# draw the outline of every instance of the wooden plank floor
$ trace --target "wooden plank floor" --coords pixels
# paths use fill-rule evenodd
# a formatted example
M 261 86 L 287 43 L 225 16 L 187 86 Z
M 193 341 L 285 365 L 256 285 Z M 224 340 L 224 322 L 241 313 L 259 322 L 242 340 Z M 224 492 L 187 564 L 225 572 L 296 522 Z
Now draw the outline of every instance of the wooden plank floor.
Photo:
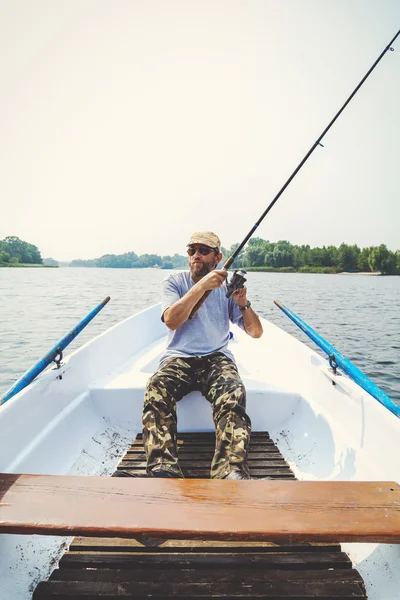
M 309 600 L 319 598 L 327 600 L 367 598 L 362 579 L 338 543 L 325 544 L 313 543 L 279 544 L 268 542 L 226 542 L 175 540 L 104 538 L 80 538 L 75 539 L 48 581 L 40 583 L 33 594 L 33 600 L 57 599 L 94 600 L 161 598 L 179 598 L 185 600 L 191 598 L 214 599 L 221 598 Z M 265 431 L 252 434 L 249 456 L 250 471 L 253 477 L 271 476 L 275 479 L 295 479 L 293 473 L 276 446 Z M 208 478 L 215 440 L 212 433 L 180 434 L 178 444 L 180 462 L 185 478 Z M 141 436 L 138 436 L 117 468 L 131 471 L 139 475 L 145 475 L 145 457 Z

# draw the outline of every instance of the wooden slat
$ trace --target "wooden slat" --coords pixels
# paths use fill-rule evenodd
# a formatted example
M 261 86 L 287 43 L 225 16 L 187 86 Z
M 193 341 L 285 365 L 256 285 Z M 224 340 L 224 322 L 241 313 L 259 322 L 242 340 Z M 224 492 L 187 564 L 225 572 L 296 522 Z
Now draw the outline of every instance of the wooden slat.
M 20 533 L 25 534 L 115 536 L 122 537 L 143 534 L 160 538 L 189 538 L 247 540 L 284 540 L 400 543 L 400 486 L 395 483 L 382 482 L 298 481 L 243 481 L 140 478 L 120 478 L 1 474 L 0 479 L 0 533 Z
M 298 551 L 307 552 L 331 552 L 341 550 L 340 543 L 298 542 L 295 544 L 290 543 L 280 544 L 273 542 L 232 542 L 220 540 L 164 540 L 157 548 L 157 552 L 209 552 L 294 552 Z M 84 551 L 101 552 L 105 551 L 122 552 L 145 552 L 149 551 L 154 552 L 154 549 L 145 547 L 141 542 L 133 538 L 108 538 L 86 537 L 75 537 L 69 548 L 72 551 Z
M 258 468 L 265 467 L 269 468 L 280 467 L 288 467 L 287 463 L 283 460 L 271 460 L 259 459 L 248 462 L 252 468 Z M 200 467 L 209 470 L 211 462 L 210 460 L 197 458 L 192 460 L 179 458 L 179 463 L 182 468 L 187 467 L 194 469 Z M 123 467 L 132 467 L 144 469 L 146 468 L 146 461 L 142 460 L 135 460 L 127 459 L 121 461 L 120 466 Z
M 272 463 L 262 463 L 264 462 L 251 463 L 248 465 L 250 470 L 264 472 L 262 471 L 274 470 L 277 474 L 281 472 L 285 473 L 289 470 L 289 466 L 275 461 Z M 199 461 L 193 461 L 193 463 L 180 463 L 182 470 L 185 470 L 189 472 L 204 472 L 205 475 L 210 472 L 210 463 Z M 119 469 L 125 469 L 138 470 L 146 472 L 146 463 L 129 461 L 124 461 L 120 463 Z
M 211 463 L 214 453 L 214 449 L 209 449 L 203 450 L 199 453 L 198 449 L 193 450 L 183 449 L 178 449 L 178 455 L 180 460 L 193 460 L 193 458 L 200 457 L 205 460 L 209 460 Z M 266 460 L 273 460 L 277 459 L 284 460 L 281 454 L 276 448 L 271 451 L 261 451 L 263 452 L 250 451 L 248 455 L 248 460 L 257 460 L 261 459 Z M 125 455 L 124 460 L 134 460 L 138 459 L 145 460 L 145 453 L 143 449 L 129 449 Z
M 138 569 L 142 568 L 157 569 L 183 568 L 192 569 L 196 567 L 213 568 L 230 567 L 236 569 L 262 569 L 266 570 L 277 569 L 310 569 L 351 568 L 351 563 L 347 555 L 341 552 L 325 553 L 288 552 L 250 553 L 242 554 L 241 552 L 209 553 L 200 552 L 184 553 L 171 551 L 167 553 L 160 553 L 153 549 L 153 553 L 124 552 L 70 552 L 63 557 L 60 562 L 60 567 L 80 569 L 93 568 L 107 568 Z
M 197 440 L 184 440 L 178 439 L 177 444 L 178 448 L 191 448 L 198 447 L 204 449 L 212 449 L 215 447 L 215 443 L 211 441 L 205 440 L 201 440 L 200 438 Z M 261 450 L 264 448 L 277 448 L 273 441 L 269 440 L 262 442 L 261 440 L 257 440 L 250 443 L 250 450 L 256 448 Z M 143 442 L 140 440 L 136 440 L 131 444 L 130 448 L 143 448 Z
M 280 479 L 284 480 L 291 479 L 296 479 L 289 469 L 275 469 L 271 470 L 265 469 L 255 469 L 249 468 L 250 475 L 255 478 L 271 477 L 274 479 Z M 182 470 L 186 479 L 204 479 L 209 477 L 210 469 L 187 469 L 183 468 Z M 118 470 L 125 470 L 141 477 L 146 477 L 146 472 L 143 468 L 138 470 L 133 468 L 126 469 L 122 467 L 118 467 Z
M 303 581 L 307 578 L 311 578 L 315 580 L 332 580 L 337 578 L 338 569 L 334 578 L 332 570 L 321 573 L 321 570 L 312 571 L 290 570 L 283 571 L 279 569 L 275 570 L 251 569 L 233 569 L 228 566 L 221 569 L 201 569 L 194 575 L 192 569 L 185 568 L 181 569 L 133 569 L 135 570 L 113 568 L 67 569 L 56 569 L 51 576 L 51 581 L 81 581 L 148 582 L 150 588 L 154 582 L 204 583 L 216 580 L 226 583 L 258 583 L 289 579 Z M 340 570 L 339 578 L 343 581 L 355 581 L 356 578 L 350 569 Z
M 202 441 L 211 440 L 215 441 L 216 437 L 214 432 L 179 432 L 177 436 L 179 440 L 188 441 L 200 440 Z M 258 440 L 271 440 L 270 436 L 268 432 L 264 431 L 256 432 L 258 431 L 252 431 L 251 436 L 251 441 Z M 142 440 L 143 438 L 142 433 L 137 433 L 135 440 Z
M 342 598 L 365 598 L 364 591 L 361 583 L 357 581 L 350 581 L 336 577 L 333 581 L 330 576 L 311 580 L 309 574 L 305 580 L 297 577 L 290 579 L 272 579 L 266 583 L 230 582 L 226 583 L 218 581 L 199 583 L 180 583 L 158 582 L 152 583 L 150 587 L 148 582 L 92 582 L 87 581 L 79 582 L 54 581 L 40 583 L 33 599 L 55 597 L 59 600 L 80 599 L 90 600 L 98 598 L 128 598 L 132 599 L 178 597 L 182 600 L 192 598 L 275 598 L 292 598 L 298 600 L 307 599 L 315 597 L 332 600 Z

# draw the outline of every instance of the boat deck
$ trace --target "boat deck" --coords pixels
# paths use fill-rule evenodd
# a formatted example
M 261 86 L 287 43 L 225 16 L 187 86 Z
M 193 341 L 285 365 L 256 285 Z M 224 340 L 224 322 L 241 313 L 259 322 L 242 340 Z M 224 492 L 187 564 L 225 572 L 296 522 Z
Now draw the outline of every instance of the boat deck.
M 289 598 L 293 600 L 321 598 L 325 600 L 367 598 L 362 578 L 352 566 L 350 559 L 341 550 L 340 543 L 304 543 L 280 544 L 269 542 L 240 542 L 139 539 L 100 538 L 77 537 L 47 581 L 39 583 L 33 595 L 33 600 L 55 599 L 60 600 L 72 599 L 78 600 L 134 598 L 138 600 L 151 597 L 188 599 L 193 598 L 215 598 L 274 599 Z M 215 441 L 214 433 L 183 433 L 178 436 L 178 447 L 181 466 L 186 478 L 208 478 Z M 277 447 L 266 432 L 254 432 L 252 436 L 249 455 L 250 471 L 253 477 L 269 476 L 275 479 L 296 479 Z M 145 476 L 145 457 L 141 436 L 137 436 L 118 467 Z

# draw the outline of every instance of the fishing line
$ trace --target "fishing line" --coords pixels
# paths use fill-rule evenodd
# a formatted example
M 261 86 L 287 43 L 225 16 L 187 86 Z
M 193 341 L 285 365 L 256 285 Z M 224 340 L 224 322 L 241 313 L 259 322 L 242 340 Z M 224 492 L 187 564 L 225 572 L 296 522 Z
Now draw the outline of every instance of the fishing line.
M 350 102 L 379 63 L 385 54 L 389 51 L 394 51 L 392 45 L 400 34 L 400 29 L 382 52 L 361 80 L 339 110 L 311 147 L 299 164 L 276 195 L 258 220 L 226 263 L 224 264 L 223 269 L 226 270 L 230 267 L 247 242 L 252 236 L 261 223 L 300 170 L 314 151 L 319 146 L 324 146 L 321 142 L 324 137 Z M 208 296 L 210 292 L 206 292 L 203 296 L 193 308 L 189 318 L 193 317 Z

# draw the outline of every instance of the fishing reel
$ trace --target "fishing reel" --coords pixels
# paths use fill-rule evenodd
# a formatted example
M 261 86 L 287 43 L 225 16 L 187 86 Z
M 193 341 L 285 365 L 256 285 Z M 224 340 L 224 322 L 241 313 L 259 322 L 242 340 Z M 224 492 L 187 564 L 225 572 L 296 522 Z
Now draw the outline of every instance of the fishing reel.
M 226 297 L 229 298 L 232 296 L 233 292 L 240 288 L 244 287 L 244 283 L 248 280 L 243 276 L 248 273 L 244 270 L 235 270 L 232 275 L 230 281 L 227 281 L 226 286 L 227 288 Z

